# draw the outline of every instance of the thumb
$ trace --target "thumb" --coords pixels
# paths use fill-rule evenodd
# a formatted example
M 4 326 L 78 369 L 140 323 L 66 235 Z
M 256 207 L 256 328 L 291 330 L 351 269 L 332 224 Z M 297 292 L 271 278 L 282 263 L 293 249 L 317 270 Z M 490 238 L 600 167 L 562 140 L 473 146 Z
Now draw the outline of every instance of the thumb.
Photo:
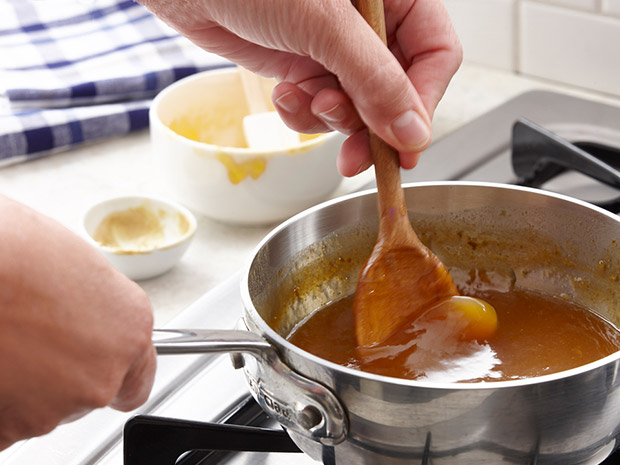
M 340 20 L 346 22 L 339 27 L 328 27 L 329 33 L 314 36 L 315 43 L 311 50 L 312 57 L 323 64 L 328 70 L 337 76 L 341 85 L 352 101 L 361 118 L 370 129 L 400 152 L 419 152 L 430 143 L 431 135 L 430 118 L 418 93 L 400 64 L 394 55 L 349 2 L 349 7 Z M 345 44 L 339 46 L 333 44 Z

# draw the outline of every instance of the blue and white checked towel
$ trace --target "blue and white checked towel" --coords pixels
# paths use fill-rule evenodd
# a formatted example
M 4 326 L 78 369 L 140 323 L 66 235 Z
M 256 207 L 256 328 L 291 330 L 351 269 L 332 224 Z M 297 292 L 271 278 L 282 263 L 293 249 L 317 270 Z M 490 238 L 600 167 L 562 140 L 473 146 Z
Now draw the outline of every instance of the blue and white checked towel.
M 142 6 L 130 0 L 0 0 L 0 166 L 6 165 L 54 153 L 88 142 L 128 133 L 148 126 L 148 109 L 152 98 L 162 89 L 176 80 L 199 71 L 233 65 L 226 60 L 198 48 L 156 18 Z

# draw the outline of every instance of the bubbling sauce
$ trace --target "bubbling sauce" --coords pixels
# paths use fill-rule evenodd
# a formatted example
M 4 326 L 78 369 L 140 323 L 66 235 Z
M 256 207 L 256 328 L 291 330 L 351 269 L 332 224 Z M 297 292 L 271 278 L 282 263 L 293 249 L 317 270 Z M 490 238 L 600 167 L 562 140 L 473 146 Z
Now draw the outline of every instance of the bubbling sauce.
M 289 341 L 304 350 L 332 362 L 364 371 L 392 377 L 439 382 L 459 382 L 500 381 L 534 377 L 563 371 L 589 363 L 620 350 L 620 332 L 614 325 L 588 310 L 565 300 L 529 291 L 512 289 L 509 293 L 487 290 L 474 295 L 494 306 L 497 316 L 497 329 L 486 339 L 468 337 L 466 327 L 471 321 L 458 312 L 431 309 L 412 322 L 404 325 L 384 342 L 371 347 L 357 347 L 354 326 L 353 296 L 348 296 L 316 311 L 298 325 L 288 337 Z

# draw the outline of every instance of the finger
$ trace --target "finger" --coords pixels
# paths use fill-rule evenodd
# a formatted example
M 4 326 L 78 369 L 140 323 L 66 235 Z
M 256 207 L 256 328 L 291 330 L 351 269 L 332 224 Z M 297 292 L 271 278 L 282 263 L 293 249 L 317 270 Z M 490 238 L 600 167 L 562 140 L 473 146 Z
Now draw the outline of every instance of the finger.
M 462 61 L 462 48 L 443 3 L 437 0 L 417 0 L 407 13 L 396 31 L 395 36 L 405 63 L 411 63 L 407 73 L 421 98 L 428 112 L 431 116 L 444 93 L 452 77 L 459 67 Z
M 302 28 L 296 27 L 296 34 L 301 40 L 293 41 L 290 33 L 281 44 L 273 38 L 263 37 L 263 33 L 279 28 L 273 25 L 258 29 L 236 24 L 220 25 L 213 21 L 200 18 L 192 11 L 187 12 L 182 6 L 178 11 L 174 9 L 161 9 L 161 5 L 157 4 L 147 6 L 199 47 L 223 57 L 262 76 L 276 78 L 280 81 L 289 81 L 299 84 L 301 88 L 313 96 L 321 87 L 338 87 L 337 79 L 325 70 L 323 66 L 312 59 L 303 50 L 306 36 Z M 248 20 L 253 25 L 259 24 L 266 17 L 275 18 L 266 10 L 279 8 L 275 1 L 262 6 L 260 13 Z M 234 2 L 219 4 L 217 8 L 230 8 L 236 11 L 229 20 L 241 18 L 241 10 L 248 14 L 248 3 L 234 7 Z M 318 85 L 317 77 L 332 80 L 330 84 L 323 82 Z M 287 14 L 285 21 L 290 29 L 290 18 Z M 285 8 L 300 6 L 295 3 Z M 316 88 L 311 88 L 314 81 Z M 171 11 L 179 13 L 171 15 Z M 146 0 L 140 0 L 143 4 Z
M 244 39 L 220 26 L 187 31 L 182 28 L 179 28 L 186 37 L 201 48 L 225 58 L 258 74 L 268 77 L 273 77 L 284 72 L 289 67 L 290 57 L 289 53 L 264 47 L 258 44 L 250 42 Z
M 265 77 L 275 77 L 285 74 L 290 67 L 291 56 L 289 52 L 280 50 L 276 47 L 265 46 L 256 40 L 249 40 L 209 19 L 201 17 L 198 11 L 194 11 L 186 5 L 177 5 L 173 8 L 165 8 L 160 2 L 148 2 L 144 0 L 139 0 L 152 11 L 192 42 L 204 50 L 218 55 Z M 199 9 L 206 5 L 197 5 Z
M 314 115 L 332 129 L 347 135 L 351 135 L 359 131 L 364 127 L 363 123 L 351 101 L 345 93 L 339 90 L 333 89 L 323 89 L 316 94 L 311 104 L 311 110 Z
M 314 115 L 311 110 L 312 96 L 303 90 L 298 86 L 290 82 L 282 82 L 274 87 L 272 94 L 272 100 L 277 111 L 284 122 L 290 128 L 299 132 L 310 133 L 330 132 L 330 128 L 321 120 Z
M 398 150 L 404 152 L 413 152 L 423 150 L 430 141 L 430 119 L 423 103 L 401 65 L 395 57 L 359 14 L 349 5 L 341 27 L 326 27 L 326 33 L 312 38 L 318 42 L 310 49 L 317 52 L 314 58 L 339 77 L 340 82 L 343 88 L 351 98 L 363 121 L 379 136 Z M 334 47 L 334 43 L 348 42 L 349 46 Z
M 362 130 L 348 137 L 343 143 L 337 158 L 337 167 L 339 171 L 343 176 L 350 177 L 354 176 L 368 169 L 372 164 L 369 145 L 369 138 L 367 130 Z
M 411 169 L 417 166 L 421 153 L 419 152 L 400 152 L 399 154 L 400 166 L 405 169 Z
M 290 125 L 295 125 L 295 129 L 301 132 L 324 132 L 329 129 L 339 131 L 348 135 L 355 133 L 365 126 L 348 96 L 342 91 L 335 76 L 313 61 L 301 58 L 291 60 L 291 67 L 287 73 L 278 77 L 286 82 L 277 85 L 272 94 L 272 99 L 276 107 L 282 114 L 287 113 L 286 120 L 290 120 Z M 304 106 L 309 102 L 311 104 L 309 110 Z M 303 126 L 313 126 L 304 130 Z
M 370 152 L 368 134 L 368 130 L 363 130 L 354 134 L 345 140 L 341 147 L 337 160 L 337 167 L 342 176 L 351 177 L 363 172 L 372 165 L 372 157 Z M 417 164 L 420 157 L 420 152 L 399 152 L 399 158 L 400 166 L 405 169 L 413 169 Z
M 143 351 L 130 367 L 125 376 L 122 384 L 115 398 L 110 404 L 112 408 L 122 411 L 130 411 L 142 405 L 147 399 L 152 388 L 156 367 L 156 353 L 154 347 L 151 345 Z

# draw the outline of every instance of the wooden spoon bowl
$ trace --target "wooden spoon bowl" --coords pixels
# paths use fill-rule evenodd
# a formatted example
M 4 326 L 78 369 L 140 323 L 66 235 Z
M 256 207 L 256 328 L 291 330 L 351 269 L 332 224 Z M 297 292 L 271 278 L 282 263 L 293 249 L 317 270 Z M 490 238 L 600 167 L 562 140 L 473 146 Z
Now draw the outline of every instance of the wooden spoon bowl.
M 380 217 L 378 240 L 360 275 L 355 295 L 354 306 L 357 343 L 362 346 L 369 346 L 383 341 L 398 328 L 438 302 L 458 294 L 455 284 L 442 262 L 419 240 L 410 223 L 401 184 L 397 152 L 373 134 L 371 138 L 371 146 L 377 179 Z

